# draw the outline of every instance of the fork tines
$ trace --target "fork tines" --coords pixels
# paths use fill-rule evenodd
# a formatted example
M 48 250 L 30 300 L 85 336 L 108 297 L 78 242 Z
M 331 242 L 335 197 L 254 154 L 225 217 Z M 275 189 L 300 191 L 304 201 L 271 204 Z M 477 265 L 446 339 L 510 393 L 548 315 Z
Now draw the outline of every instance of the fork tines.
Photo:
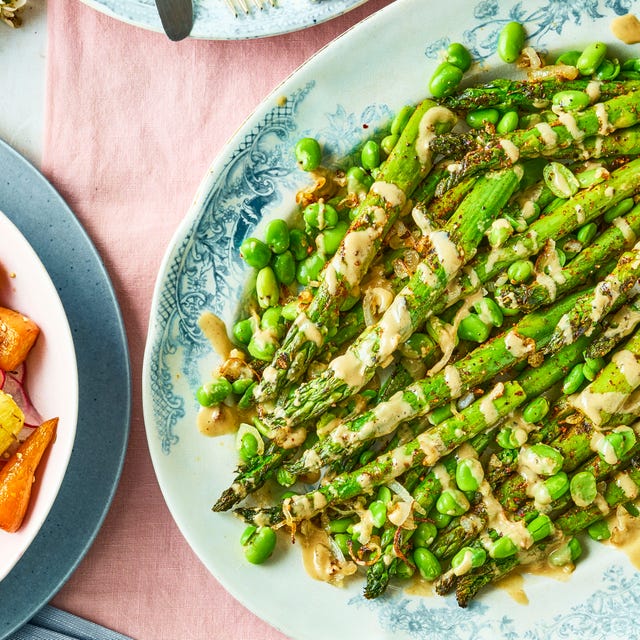
M 225 0 L 227 4 L 237 18 L 239 14 L 239 11 L 245 14 L 249 14 L 251 12 L 252 8 L 247 0 Z M 276 7 L 276 0 L 251 0 L 251 5 L 258 9 L 263 10 L 267 4 L 273 7 Z

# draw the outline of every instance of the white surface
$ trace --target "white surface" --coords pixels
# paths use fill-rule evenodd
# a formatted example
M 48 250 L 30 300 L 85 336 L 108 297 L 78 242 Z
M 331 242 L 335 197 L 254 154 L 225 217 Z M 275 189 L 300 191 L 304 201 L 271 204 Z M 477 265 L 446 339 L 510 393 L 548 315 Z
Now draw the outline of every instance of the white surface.
M 22 234 L 4 215 L 0 213 L 0 305 L 24 312 L 40 327 L 41 333 L 27 360 L 27 390 L 35 407 L 44 419 L 59 417 L 57 436 L 40 464 L 26 517 L 20 529 L 13 534 L 0 530 L 0 580 L 6 576 L 27 549 L 45 520 L 56 497 L 66 471 L 75 438 L 78 407 L 78 378 L 74 345 L 66 315 L 56 289 L 41 261 Z
M 44 121 L 45 69 L 46 39 L 46 13 L 45 0 L 30 0 L 21 12 L 23 23 L 19 29 L 13 29 L 4 24 L 0 23 L 0 100 L 0 137 L 37 166 L 40 165 L 42 150 Z

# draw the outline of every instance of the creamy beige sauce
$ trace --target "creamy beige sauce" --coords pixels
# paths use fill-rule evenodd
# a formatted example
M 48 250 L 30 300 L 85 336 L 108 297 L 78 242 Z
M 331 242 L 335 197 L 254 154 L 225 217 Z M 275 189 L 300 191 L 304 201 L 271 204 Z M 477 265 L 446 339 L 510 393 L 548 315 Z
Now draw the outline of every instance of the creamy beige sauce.
M 437 363 L 428 371 L 427 375 L 432 376 L 439 372 L 449 361 L 456 345 L 456 336 L 458 328 L 463 318 L 468 316 L 473 305 L 483 297 L 481 291 L 478 291 L 466 297 L 463 303 L 457 312 L 451 324 L 443 324 L 438 332 L 437 337 L 438 344 L 443 354 Z
M 463 262 L 455 243 L 451 241 L 447 232 L 443 231 L 434 231 L 429 234 L 429 238 L 440 263 L 446 274 L 449 279 L 458 272 Z
M 455 366 L 451 365 L 447 365 L 444 369 L 444 376 L 445 382 L 449 388 L 451 397 L 454 398 L 458 397 L 460 395 L 462 387 L 462 383 L 459 371 Z
M 571 192 L 571 188 L 568 182 L 567 178 L 563 172 L 559 171 L 554 171 L 551 175 L 553 185 L 555 190 L 559 191 L 567 196 L 569 196 Z
M 347 352 L 333 359 L 327 368 L 332 371 L 334 376 L 346 382 L 351 386 L 355 388 L 359 388 L 366 383 L 366 365 L 353 353 L 347 350 Z
M 605 135 L 609 133 L 613 128 L 610 123 L 608 117 L 608 113 L 606 107 L 604 103 L 598 103 L 594 105 L 595 113 L 599 123 L 599 127 L 598 134 Z
M 432 469 L 433 474 L 441 485 L 442 490 L 448 489 L 451 485 L 451 478 L 444 465 L 442 464 L 436 464 Z
M 535 343 L 532 339 L 521 336 L 514 330 L 512 330 L 505 336 L 504 341 L 506 349 L 516 358 L 521 358 L 532 352 L 535 348 Z
M 566 278 L 563 272 L 563 268 L 560 262 L 559 254 L 555 247 L 555 242 L 551 239 L 548 245 L 548 251 L 545 251 L 544 258 L 544 266 L 546 270 L 556 283 L 561 284 L 565 283 Z
M 345 236 L 340 247 L 325 270 L 325 282 L 329 293 L 336 294 L 341 276 L 350 287 L 355 287 L 360 281 L 365 270 L 367 258 L 375 241 L 379 238 L 382 231 L 376 224 L 357 230 L 350 230 Z
M 623 405 L 629 394 L 622 392 L 607 392 L 603 393 L 593 392 L 590 385 L 570 400 L 571 404 L 580 411 L 596 425 L 601 425 L 606 415 L 614 414 Z
M 520 156 L 520 151 L 518 147 L 511 141 L 507 139 L 500 139 L 499 142 L 500 145 L 504 151 L 508 159 L 512 163 L 517 162 Z
M 622 374 L 629 387 L 633 389 L 637 388 L 640 384 L 640 364 L 635 354 L 629 350 L 623 349 L 614 354 L 611 359 L 616 365 L 618 369 Z
M 599 322 L 602 317 L 607 314 L 613 304 L 619 298 L 621 287 L 621 282 L 614 277 L 608 275 L 604 282 L 599 283 L 595 288 L 591 308 L 590 319 L 595 323 Z
M 428 431 L 419 435 L 417 439 L 420 448 L 425 456 L 424 463 L 426 465 L 434 465 L 442 456 L 448 450 L 443 441 L 441 436 L 432 431 Z
M 636 568 L 640 569 L 640 518 L 634 517 L 629 514 L 624 507 L 620 506 L 607 518 L 611 534 L 611 539 L 602 542 L 607 546 L 611 546 L 625 554 Z
M 563 582 L 567 582 L 570 578 L 574 570 L 574 566 L 570 563 L 568 565 L 560 566 L 555 566 L 550 564 L 545 556 L 522 567 L 522 570 L 533 575 L 537 575 Z
M 536 203 L 532 200 L 526 200 L 521 206 L 521 212 L 522 216 L 525 220 L 529 220 L 533 216 L 535 215 L 536 211 L 536 206 L 535 208 Z
M 334 295 L 337 293 L 339 285 L 338 273 L 335 266 L 333 262 L 329 262 L 326 267 L 324 273 L 324 282 L 328 292 L 332 295 Z M 334 255 L 334 260 L 340 261 L 340 258 L 336 258 Z
M 498 383 L 490 392 L 484 395 L 480 401 L 479 408 L 480 412 L 484 418 L 485 422 L 487 426 L 494 424 L 500 416 L 499 412 L 494 403 L 495 400 L 503 395 L 504 391 L 504 383 Z
M 304 336 L 305 340 L 315 343 L 318 347 L 322 346 L 324 339 L 322 332 L 318 328 L 307 316 L 303 311 L 296 318 L 294 322 L 301 334 Z
M 634 500 L 638 495 L 639 490 L 637 485 L 628 474 L 621 473 L 616 476 L 615 481 L 616 485 L 622 490 L 628 500 Z
M 407 307 L 407 301 L 406 297 L 402 295 L 397 295 L 378 323 L 379 332 L 378 339 L 379 350 L 376 355 L 372 360 L 375 362 L 382 362 L 388 356 L 392 355 L 400 343 L 404 342 L 410 337 L 413 327 L 410 313 Z M 368 351 L 373 354 L 373 348 Z
M 550 149 L 556 146 L 557 142 L 557 134 L 549 124 L 545 122 L 542 122 L 535 125 L 535 127 L 538 131 L 540 133 L 540 137 L 544 144 L 547 149 Z
M 544 273 L 538 273 L 536 276 L 536 283 L 543 287 L 547 290 L 550 301 L 555 301 L 557 294 L 557 284 L 551 276 Z
M 440 106 L 436 106 L 431 108 L 423 115 L 419 124 L 419 131 L 415 146 L 417 155 L 420 162 L 423 166 L 430 166 L 432 158 L 430 144 L 436 134 L 436 124 L 455 124 L 456 116 L 449 109 Z
M 396 184 L 380 181 L 375 181 L 371 187 L 370 191 L 381 197 L 392 206 L 400 208 L 404 207 L 406 200 L 406 196 L 403 190 L 395 185 Z
M 306 494 L 298 495 L 287 498 L 283 501 L 283 514 L 287 521 L 296 521 L 309 519 L 325 508 L 328 502 L 325 496 L 321 492 L 316 490 Z
M 421 282 L 430 287 L 436 287 L 439 283 L 439 279 L 436 273 L 424 262 L 420 262 L 417 267 L 416 270 L 420 278 Z
M 600 98 L 601 92 L 600 86 L 601 82 L 597 80 L 592 80 L 586 85 L 585 91 L 589 97 L 591 103 L 595 103 Z
M 339 586 L 343 584 L 345 578 L 357 572 L 357 564 L 350 560 L 339 560 L 333 553 L 328 534 L 322 529 L 314 525 L 310 521 L 306 521 L 301 524 L 295 540 L 300 543 L 303 565 L 306 571 L 313 579 Z
M 529 599 L 524 588 L 524 577 L 521 572 L 516 570 L 511 572 L 494 584 L 499 589 L 503 591 L 513 599 L 517 603 L 521 605 L 529 605 Z
M 205 336 L 210 343 L 217 354 L 224 360 L 228 358 L 235 347 L 229 339 L 227 332 L 225 323 L 217 316 L 210 312 L 204 312 L 200 317 L 198 321 L 199 326 Z
M 435 589 L 435 582 L 424 580 L 417 571 L 416 573 L 408 586 L 403 591 L 409 595 L 424 597 L 433 597 L 437 595 Z
M 640 321 L 640 311 L 634 309 L 630 307 L 625 307 L 616 313 L 610 326 L 605 330 L 604 335 L 605 338 L 615 338 L 619 336 L 625 337 L 635 328 Z
M 503 229 L 511 230 L 511 225 L 507 219 L 503 218 L 496 218 L 492 223 L 488 231 L 487 230 L 487 235 L 492 234 L 490 233 L 495 233 Z M 491 246 L 499 246 L 498 244 Z
M 483 480 L 479 488 L 485 508 L 488 520 L 487 529 L 493 529 L 500 534 L 509 536 L 516 546 L 521 549 L 526 549 L 530 547 L 532 543 L 532 538 L 523 521 L 516 521 L 509 518 L 502 505 L 495 497 L 488 482 Z M 483 546 L 490 550 L 494 542 L 487 537 L 483 542 Z
M 387 401 L 380 403 L 373 408 L 366 426 L 358 431 L 352 431 L 349 427 L 349 422 L 341 423 L 334 428 L 330 435 L 331 440 L 337 443 L 348 444 L 358 439 L 384 435 L 392 431 L 398 423 L 415 416 L 415 412 L 412 406 L 404 400 L 404 395 L 402 391 L 395 394 Z
M 411 216 L 420 231 L 421 231 L 422 235 L 426 235 L 433 230 L 432 220 L 428 217 L 422 209 L 418 207 L 414 207 L 411 212 Z
M 541 475 L 548 476 L 552 475 L 555 471 L 553 464 L 553 462 L 544 457 L 539 455 L 530 446 L 523 446 L 518 457 L 518 470 L 526 476 L 526 472 L 530 472 Z
M 611 22 L 610 27 L 614 36 L 626 44 L 635 44 L 640 42 L 640 20 L 633 14 L 628 14 L 616 17 Z
M 198 412 L 196 422 L 198 430 L 204 435 L 214 437 L 235 433 L 240 423 L 250 421 L 251 412 L 243 412 L 235 407 L 228 406 L 224 404 L 220 404 L 212 407 L 201 407 Z
M 585 136 L 585 132 L 578 127 L 575 117 L 572 114 L 562 111 L 557 112 L 558 118 L 560 122 L 567 130 L 574 140 L 581 141 Z
M 625 240 L 629 244 L 634 243 L 636 239 L 636 235 L 635 233 L 625 218 L 621 217 L 618 217 L 613 220 L 613 224 L 622 234 Z

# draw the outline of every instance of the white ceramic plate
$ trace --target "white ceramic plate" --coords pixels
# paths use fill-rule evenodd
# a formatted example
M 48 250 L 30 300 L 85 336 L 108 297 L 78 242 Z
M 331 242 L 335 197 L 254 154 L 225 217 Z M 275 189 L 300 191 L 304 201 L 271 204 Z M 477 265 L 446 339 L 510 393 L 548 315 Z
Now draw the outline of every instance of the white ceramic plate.
M 628 5 L 610 1 L 532 0 L 528 3 L 454 0 L 436 4 L 422 0 L 399 0 L 345 34 L 300 69 L 261 104 L 212 165 L 189 212 L 173 240 L 160 271 L 153 304 L 144 371 L 144 409 L 151 454 L 165 499 L 184 536 L 211 572 L 248 608 L 291 637 L 323 640 L 327 638 L 474 638 L 640 638 L 640 628 L 627 623 L 640 600 L 640 576 L 622 553 L 595 544 L 567 584 L 540 577 L 527 577 L 524 587 L 531 604 L 519 606 L 503 590 L 487 590 L 466 610 L 459 609 L 453 598 L 423 597 L 392 587 L 383 598 L 367 602 L 361 595 L 362 583 L 356 580 L 348 588 L 338 589 L 311 579 L 304 571 L 298 548 L 280 549 L 272 562 L 255 568 L 244 561 L 238 539 L 244 525 L 231 515 L 211 513 L 211 506 L 232 480 L 235 461 L 232 438 L 208 439 L 197 432 L 194 391 L 216 363 L 215 355 L 196 324 L 201 313 L 209 309 L 231 323 L 248 272 L 238 256 L 240 242 L 268 219 L 291 212 L 295 190 L 308 182 L 295 166 L 291 151 L 297 139 L 308 134 L 318 137 L 331 158 L 343 157 L 402 105 L 422 99 L 439 53 L 450 41 L 464 41 L 482 63 L 480 73 L 500 72 L 501 64 L 494 53 L 497 34 L 506 21 L 524 21 L 532 44 L 540 50 L 578 49 L 600 38 L 623 54 L 624 47 L 612 39 L 609 22 Z
M 34 405 L 44 419 L 59 417 L 57 436 L 41 463 L 25 521 L 19 530 L 12 534 L 0 530 L 0 580 L 5 577 L 22 556 L 40 529 L 54 502 L 66 471 L 75 438 L 78 406 L 78 383 L 75 351 L 71 333 L 65 312 L 55 287 L 39 258 L 23 235 L 5 215 L 0 213 L 0 305 L 23 312 L 37 323 L 41 332 L 27 360 L 27 390 Z
M 365 0 L 276 0 L 276 6 L 269 6 L 269 0 L 264 0 L 265 9 L 260 10 L 253 8 L 249 14 L 240 13 L 236 16 L 226 4 L 227 0 L 193 0 L 194 12 L 194 24 L 191 33 L 192 38 L 219 40 L 241 40 L 278 35 L 295 31 L 321 23 L 341 15 L 367 1 Z M 137 26 L 162 33 L 162 26 L 153 0 L 83 0 L 86 4 L 116 18 Z M 254 0 L 247 0 L 247 5 L 252 6 Z

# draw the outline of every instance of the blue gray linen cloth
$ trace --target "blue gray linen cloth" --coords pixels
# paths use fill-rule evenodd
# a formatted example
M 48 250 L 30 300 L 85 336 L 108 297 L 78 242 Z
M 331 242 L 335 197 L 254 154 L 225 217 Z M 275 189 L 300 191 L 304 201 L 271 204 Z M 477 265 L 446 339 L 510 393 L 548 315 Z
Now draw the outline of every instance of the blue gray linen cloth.
M 7 640 L 132 640 L 131 638 L 51 606 L 47 605 L 26 624 L 7 638 Z

